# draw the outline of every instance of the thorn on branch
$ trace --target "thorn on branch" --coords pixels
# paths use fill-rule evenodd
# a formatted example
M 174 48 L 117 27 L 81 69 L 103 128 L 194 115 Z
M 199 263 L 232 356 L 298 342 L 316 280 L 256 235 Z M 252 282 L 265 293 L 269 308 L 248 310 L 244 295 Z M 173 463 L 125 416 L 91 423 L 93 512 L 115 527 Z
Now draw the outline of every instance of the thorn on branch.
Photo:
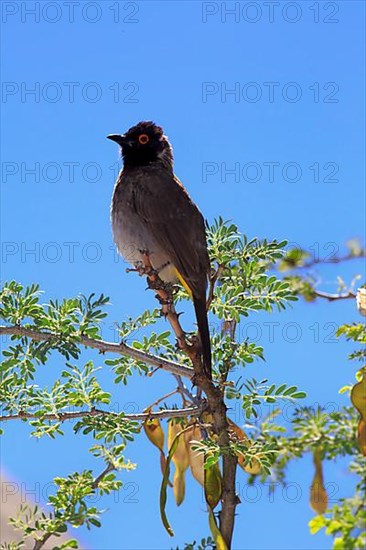
M 149 377 L 151 377 L 158 371 L 163 367 L 159 366 L 150 371 L 149 372 L 147 375 Z

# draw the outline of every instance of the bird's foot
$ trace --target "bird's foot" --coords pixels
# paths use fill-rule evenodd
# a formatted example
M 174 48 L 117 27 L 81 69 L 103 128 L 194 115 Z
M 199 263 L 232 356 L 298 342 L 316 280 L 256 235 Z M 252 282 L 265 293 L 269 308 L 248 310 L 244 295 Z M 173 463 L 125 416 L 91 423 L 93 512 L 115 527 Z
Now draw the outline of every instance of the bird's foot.
M 126 272 L 136 272 L 141 276 L 146 276 L 150 277 L 154 275 L 157 275 L 157 272 L 152 268 L 151 264 L 149 265 L 146 264 L 142 261 L 138 262 L 135 262 L 134 267 L 132 268 L 128 268 L 127 267 Z
M 146 249 L 139 249 L 139 253 L 141 254 L 141 262 L 145 269 L 146 270 L 147 270 L 146 274 L 148 274 L 148 271 L 153 269 L 152 266 L 150 259 L 150 254 L 148 250 Z

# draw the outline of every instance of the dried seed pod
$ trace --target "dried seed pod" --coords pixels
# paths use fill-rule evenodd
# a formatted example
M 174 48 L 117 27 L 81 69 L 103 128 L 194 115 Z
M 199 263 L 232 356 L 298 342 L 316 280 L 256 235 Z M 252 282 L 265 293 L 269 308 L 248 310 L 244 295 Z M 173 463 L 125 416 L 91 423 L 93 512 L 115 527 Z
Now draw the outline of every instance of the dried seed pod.
M 162 453 L 164 450 L 164 433 L 160 423 L 159 419 L 149 418 L 144 421 L 143 426 L 145 432 L 148 438 L 154 446 L 155 445 Z
M 185 471 L 180 470 L 176 469 L 173 480 L 173 487 L 174 495 L 177 506 L 181 505 L 184 499 L 185 495 Z
M 189 458 L 188 451 L 184 437 L 184 432 L 179 438 L 178 443 L 173 455 L 172 460 L 176 468 L 174 476 L 173 485 L 175 499 L 178 506 L 183 502 L 185 494 L 185 473 L 189 465 Z M 173 441 L 178 434 L 186 427 L 186 422 L 181 424 L 171 419 L 168 424 L 168 448 L 170 449 Z
M 203 438 L 199 426 L 193 425 L 191 430 L 185 431 L 184 438 L 187 446 L 188 452 L 189 464 L 192 475 L 197 480 L 200 485 L 204 486 L 204 454 L 196 451 L 192 449 L 192 441 L 201 441 Z
M 163 476 L 165 471 L 166 465 L 166 458 L 164 452 L 164 432 L 161 426 L 159 419 L 149 418 L 144 421 L 143 426 L 145 432 L 148 438 L 154 446 L 156 446 L 160 451 L 160 465 Z M 169 480 L 169 486 L 171 483 Z
M 185 438 L 183 433 L 178 442 L 176 450 L 174 452 L 172 459 L 173 463 L 178 467 L 185 470 L 189 467 L 189 461 L 187 448 Z M 187 422 L 179 423 L 171 419 L 168 424 L 168 437 L 167 435 L 168 448 L 170 449 L 172 443 L 174 439 L 183 429 L 187 427 Z
M 204 482 L 205 498 L 207 503 L 212 510 L 216 507 L 219 502 L 221 498 L 222 492 L 222 478 L 220 469 L 217 462 L 209 466 L 204 469 Z
M 328 502 L 328 498 L 326 490 L 324 486 L 323 478 L 322 459 L 322 449 L 320 448 L 315 450 L 313 456 L 313 460 L 315 468 L 315 472 L 313 480 L 311 485 L 310 492 L 310 504 L 313 510 L 319 514 L 324 514 L 327 508 Z
M 357 439 L 359 448 L 364 457 L 365 455 L 366 457 L 366 422 L 361 418 L 358 425 L 358 430 Z
M 245 459 L 242 454 L 238 454 L 238 464 L 248 473 L 253 475 L 257 475 L 261 473 L 261 467 L 260 463 L 257 459 L 253 458 L 251 464 L 244 465 Z M 250 445 L 251 441 L 242 429 L 232 421 L 228 418 L 229 425 L 233 432 L 236 436 L 239 441 L 248 443 Z
M 218 527 L 215 516 L 211 508 L 209 508 L 209 526 L 215 542 L 215 546 L 216 550 L 228 550 L 227 546 Z
M 361 381 L 357 383 L 352 387 L 351 394 L 351 399 L 352 403 L 361 415 L 362 419 L 366 422 L 366 372 L 362 377 Z
M 258 475 L 261 473 L 262 469 L 260 462 L 255 458 L 253 458 L 250 465 L 249 463 L 244 466 L 242 466 L 245 472 L 246 472 L 252 475 Z M 239 459 L 238 462 L 239 464 Z

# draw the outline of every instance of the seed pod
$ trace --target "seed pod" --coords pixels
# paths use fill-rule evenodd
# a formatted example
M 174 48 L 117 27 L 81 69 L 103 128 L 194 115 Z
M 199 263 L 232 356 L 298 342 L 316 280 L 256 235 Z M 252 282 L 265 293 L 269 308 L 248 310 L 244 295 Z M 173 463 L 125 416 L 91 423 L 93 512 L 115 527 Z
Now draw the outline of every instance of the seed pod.
M 243 468 L 246 472 L 253 475 L 257 475 L 261 473 L 261 467 L 260 463 L 257 459 L 253 458 L 251 464 L 244 465 L 245 459 L 242 454 L 238 454 L 238 462 L 239 466 Z M 239 441 L 248 443 L 248 444 L 252 443 L 248 437 L 242 429 L 232 421 L 228 418 L 229 425 L 232 431 L 236 436 Z
M 164 449 L 164 433 L 160 423 L 159 419 L 155 419 L 151 418 L 144 421 L 143 426 L 145 432 L 148 438 L 154 446 L 155 445 L 162 453 Z
M 188 452 L 189 464 L 192 475 L 197 480 L 200 485 L 204 486 L 204 454 L 193 450 L 191 443 L 193 441 L 201 441 L 203 438 L 199 426 L 193 425 L 191 430 L 185 431 L 184 438 L 187 446 Z
M 204 482 L 205 498 L 207 503 L 212 510 L 216 507 L 219 502 L 221 498 L 222 492 L 222 479 L 220 469 L 217 462 L 209 466 L 204 469 Z
M 177 506 L 181 505 L 184 499 L 185 495 L 185 472 L 181 470 L 177 469 L 176 470 L 173 479 L 173 490 L 175 499 Z
M 351 399 L 352 403 L 361 415 L 362 419 L 366 422 L 366 373 L 362 376 L 362 380 L 354 385 L 351 391 Z
M 154 446 L 156 446 L 160 451 L 160 465 L 163 476 L 165 471 L 166 465 L 166 458 L 164 452 L 164 432 L 161 426 L 159 419 L 155 419 L 151 418 L 144 421 L 143 426 L 145 432 L 148 438 Z M 169 480 L 169 486 L 171 484 Z
M 228 550 L 226 544 L 218 527 L 217 524 L 215 516 L 211 508 L 209 506 L 209 526 L 215 542 L 215 546 L 216 550 Z
M 211 414 L 206 411 L 204 412 L 203 412 L 201 417 L 204 423 L 208 424 L 212 424 L 213 422 L 213 415 Z
M 251 461 L 251 464 L 249 464 L 249 463 L 244 466 L 242 466 L 245 472 L 246 472 L 252 475 L 258 475 L 260 474 L 262 470 L 260 462 L 255 458 L 254 457 Z
M 364 457 L 365 455 L 366 457 L 366 422 L 361 418 L 358 425 L 358 430 L 357 439 L 359 448 Z
M 183 502 L 185 494 L 185 472 L 189 465 L 189 460 L 188 451 L 184 437 L 184 432 L 179 438 L 177 446 L 172 458 L 172 460 L 176 468 L 174 476 L 173 484 L 175 500 L 178 506 Z M 171 419 L 168 424 L 168 448 L 170 449 L 173 441 L 178 434 L 186 427 L 186 422 L 181 424 Z
M 177 447 L 173 455 L 172 460 L 175 465 L 181 469 L 186 470 L 189 465 L 189 461 L 187 448 L 185 438 L 183 433 L 179 439 Z M 171 419 L 168 424 L 168 435 L 167 437 L 168 445 L 169 450 L 174 439 L 183 429 L 187 427 L 187 422 L 179 423 Z
M 324 488 L 323 476 L 322 461 L 321 457 L 322 453 L 322 449 L 320 448 L 315 450 L 313 456 L 313 460 L 315 468 L 315 472 L 313 480 L 311 485 L 310 492 L 310 504 L 313 510 L 319 514 L 324 514 L 327 508 L 328 503 L 328 499 L 325 487 Z

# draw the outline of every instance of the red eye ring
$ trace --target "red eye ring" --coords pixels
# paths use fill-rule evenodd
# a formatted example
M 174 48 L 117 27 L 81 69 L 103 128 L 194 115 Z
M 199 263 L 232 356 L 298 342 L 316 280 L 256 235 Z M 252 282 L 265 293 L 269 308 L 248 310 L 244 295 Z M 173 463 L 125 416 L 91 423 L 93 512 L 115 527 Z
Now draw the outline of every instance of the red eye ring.
M 143 145 L 149 142 L 149 136 L 146 134 L 141 134 L 138 138 L 139 143 Z

